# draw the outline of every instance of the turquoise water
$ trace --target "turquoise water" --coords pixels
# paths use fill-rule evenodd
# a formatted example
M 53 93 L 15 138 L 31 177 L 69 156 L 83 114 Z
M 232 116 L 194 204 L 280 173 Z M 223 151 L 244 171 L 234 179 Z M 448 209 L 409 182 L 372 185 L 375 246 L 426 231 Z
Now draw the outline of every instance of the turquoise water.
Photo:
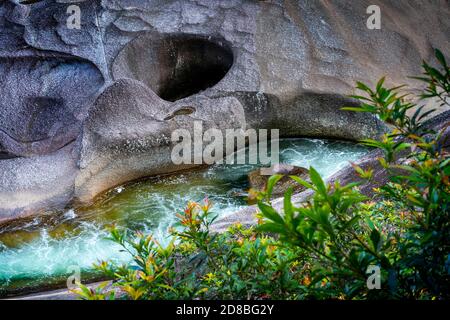
M 108 235 L 107 226 L 112 224 L 153 234 L 162 241 L 166 240 L 167 230 L 174 222 L 176 213 L 181 211 L 189 200 L 200 201 L 207 196 L 214 204 L 214 210 L 222 216 L 230 214 L 246 206 L 245 195 L 248 187 L 246 174 L 257 167 L 256 165 L 216 165 L 205 169 L 169 176 L 152 178 L 118 187 L 105 194 L 92 206 L 88 208 L 73 209 L 60 213 L 50 213 L 46 216 L 38 217 L 19 227 L 11 227 L 0 230 L 0 295 L 56 283 L 64 283 L 70 267 L 75 266 L 82 270 L 81 280 L 92 277 L 92 264 L 102 260 L 114 260 L 120 262 L 127 262 L 129 257 L 119 251 L 118 246 L 106 239 Z M 309 168 L 312 164 L 326 178 L 343 167 L 350 161 L 355 161 L 367 152 L 367 148 L 351 143 L 328 140 L 308 139 L 285 139 L 280 141 L 280 162 Z

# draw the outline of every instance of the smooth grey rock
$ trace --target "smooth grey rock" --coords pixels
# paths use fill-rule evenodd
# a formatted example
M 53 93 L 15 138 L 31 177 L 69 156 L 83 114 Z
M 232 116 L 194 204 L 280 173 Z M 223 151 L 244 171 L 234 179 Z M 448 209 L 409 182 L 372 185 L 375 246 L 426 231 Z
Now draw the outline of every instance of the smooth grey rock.
M 80 132 L 81 122 L 85 119 L 87 112 L 103 82 L 101 74 L 93 64 L 73 57 L 21 57 L 19 58 L 0 58 L 0 97 L 0 141 L 5 151 L 17 156 L 29 156 L 49 154 L 76 139 Z
M 89 117 L 83 128 L 81 154 L 79 164 L 81 170 L 76 180 L 76 201 L 87 202 L 100 192 L 105 191 L 113 186 L 141 177 L 172 172 L 189 168 L 196 165 L 175 165 L 171 158 L 174 143 L 170 140 L 172 132 L 177 129 L 186 129 L 193 137 L 194 121 L 202 124 L 204 130 L 211 128 L 216 128 L 224 131 L 229 128 L 245 129 L 245 118 L 242 106 L 236 98 L 230 97 L 224 97 L 213 99 L 198 97 L 192 101 L 185 99 L 173 104 L 164 101 L 140 82 L 128 79 L 121 79 L 106 89 L 91 110 Z M 221 113 L 216 112 L 217 108 Z
M 78 171 L 76 164 L 77 155 L 73 153 L 73 143 L 55 152 L 48 155 L 25 158 L 17 158 L 4 160 L 0 160 L 0 224 L 19 217 L 23 217 L 42 212 L 42 209 L 51 210 L 60 210 L 73 199 L 75 177 Z
M 195 119 L 203 120 L 206 128 L 280 128 L 282 136 L 329 137 L 352 140 L 377 136 L 387 129 L 371 116 L 341 111 L 342 106 L 355 103 L 346 96 L 353 93 L 355 80 L 373 85 L 381 76 L 388 75 L 388 85 L 410 84 L 411 90 L 423 86 L 407 76 L 420 74 L 421 59 L 432 61 L 432 47 L 438 47 L 445 53 L 450 52 L 450 12 L 448 1 L 440 0 L 427 3 L 418 0 L 378 1 L 382 11 L 382 30 L 369 30 L 366 26 L 366 10 L 372 1 L 336 1 L 170 0 L 98 0 L 77 2 L 82 11 L 81 29 L 68 29 L 66 23 L 69 0 L 43 1 L 27 6 L 18 4 L 16 0 L 5 0 L 0 5 L 0 170 L 5 183 L 0 185 L 0 217 L 19 217 L 25 209 L 47 208 L 48 196 L 61 190 L 60 205 L 67 204 L 66 181 L 72 181 L 73 194 L 82 202 L 87 202 L 100 192 L 119 183 L 144 176 L 177 170 L 167 159 L 170 147 L 166 137 L 175 128 L 190 128 Z M 61 188 L 46 184 L 35 190 L 27 182 L 51 175 L 68 177 Z M 78 160 L 73 167 L 72 158 L 59 156 L 66 144 L 73 145 L 72 155 Z M 11 190 L 25 195 L 32 190 L 31 200 L 24 196 L 8 200 Z M 39 171 L 29 163 L 41 163 Z M 187 89 L 177 95 L 177 86 Z M 195 112 L 185 111 L 194 106 Z

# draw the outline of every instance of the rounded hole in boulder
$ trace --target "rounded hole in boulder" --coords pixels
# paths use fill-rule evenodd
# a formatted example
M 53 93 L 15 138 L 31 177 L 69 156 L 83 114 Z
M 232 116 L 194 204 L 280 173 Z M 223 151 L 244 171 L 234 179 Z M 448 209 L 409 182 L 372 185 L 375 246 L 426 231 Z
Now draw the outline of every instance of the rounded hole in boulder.
M 131 78 L 143 82 L 163 99 L 172 102 L 192 95 L 214 86 L 223 79 L 233 65 L 234 58 L 231 49 L 222 41 L 190 36 L 175 36 L 159 39 L 149 36 L 145 36 L 136 39 L 126 46 L 114 61 L 113 70 L 114 78 Z
M 195 112 L 197 110 L 193 107 L 189 106 L 185 106 L 176 110 L 170 114 L 165 117 L 164 120 L 170 120 L 177 116 L 185 115 L 189 115 Z

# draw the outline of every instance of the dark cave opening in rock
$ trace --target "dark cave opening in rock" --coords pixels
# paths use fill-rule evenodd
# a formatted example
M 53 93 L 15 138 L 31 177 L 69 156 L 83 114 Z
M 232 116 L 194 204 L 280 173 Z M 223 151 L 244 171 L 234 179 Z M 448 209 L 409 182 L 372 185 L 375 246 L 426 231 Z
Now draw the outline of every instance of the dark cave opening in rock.
M 162 99 L 169 101 L 175 101 L 202 91 L 215 85 L 223 79 L 233 64 L 233 53 L 227 48 L 218 44 L 202 39 L 186 39 L 176 38 L 168 40 L 162 48 L 161 54 L 167 54 L 163 72 L 164 76 L 160 80 L 159 90 L 157 92 Z
M 206 38 L 188 35 L 179 35 L 160 38 L 153 35 L 148 35 L 136 39 L 126 46 L 114 62 L 113 71 L 115 79 L 122 78 L 131 78 L 141 81 L 145 84 L 163 99 L 172 102 L 187 97 L 205 90 L 214 86 L 224 78 L 233 65 L 234 59 L 232 50 L 222 40 Z

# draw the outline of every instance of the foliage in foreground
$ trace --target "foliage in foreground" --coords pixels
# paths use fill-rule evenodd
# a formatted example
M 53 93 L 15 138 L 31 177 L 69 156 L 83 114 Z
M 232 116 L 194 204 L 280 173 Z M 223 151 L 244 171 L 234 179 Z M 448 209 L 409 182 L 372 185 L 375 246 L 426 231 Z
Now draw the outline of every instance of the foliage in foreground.
M 115 286 L 121 290 L 121 298 L 142 299 L 351 299 L 385 298 L 442 299 L 450 297 L 450 261 L 449 192 L 450 158 L 442 148 L 441 132 L 434 132 L 424 126 L 424 118 L 434 111 L 425 112 L 399 93 L 400 88 L 384 88 L 384 78 L 372 89 L 360 82 L 356 87 L 365 94 L 353 97 L 361 101 L 360 107 L 346 109 L 358 112 L 370 112 L 394 127 L 393 133 L 384 135 L 380 141 L 366 140 L 362 143 L 384 150 L 384 157 L 379 159 L 380 163 L 390 174 L 390 183 L 375 191 L 374 200 L 359 193 L 357 182 L 342 187 L 338 182 L 332 185 L 326 184 L 312 167 L 309 182 L 294 176 L 291 178 L 315 192 L 308 202 L 299 205 L 292 202 L 292 188 L 286 192 L 282 212 L 270 205 L 270 193 L 280 176 L 271 177 L 266 190 L 259 194 L 259 225 L 246 229 L 239 225 L 232 226 L 227 232 L 219 234 L 209 231 L 214 218 L 208 200 L 203 204 L 189 203 L 183 214 L 178 215 L 179 225 L 170 231 L 173 239 L 166 247 L 150 237 L 139 233 L 130 237 L 125 230 L 112 229 L 111 236 L 134 258 L 131 266 L 118 266 L 104 262 L 96 267 L 115 280 Z M 442 72 L 424 63 L 424 77 L 417 78 L 428 83 L 422 99 L 439 98 L 443 106 L 449 99 L 450 70 L 441 52 L 435 50 Z M 81 287 L 80 296 L 85 299 L 113 299 L 115 294 Z M 364 179 L 371 180 L 374 172 L 355 166 L 356 171 Z M 407 111 L 413 108 L 418 109 L 411 117 Z M 404 161 L 398 161 L 399 153 Z

